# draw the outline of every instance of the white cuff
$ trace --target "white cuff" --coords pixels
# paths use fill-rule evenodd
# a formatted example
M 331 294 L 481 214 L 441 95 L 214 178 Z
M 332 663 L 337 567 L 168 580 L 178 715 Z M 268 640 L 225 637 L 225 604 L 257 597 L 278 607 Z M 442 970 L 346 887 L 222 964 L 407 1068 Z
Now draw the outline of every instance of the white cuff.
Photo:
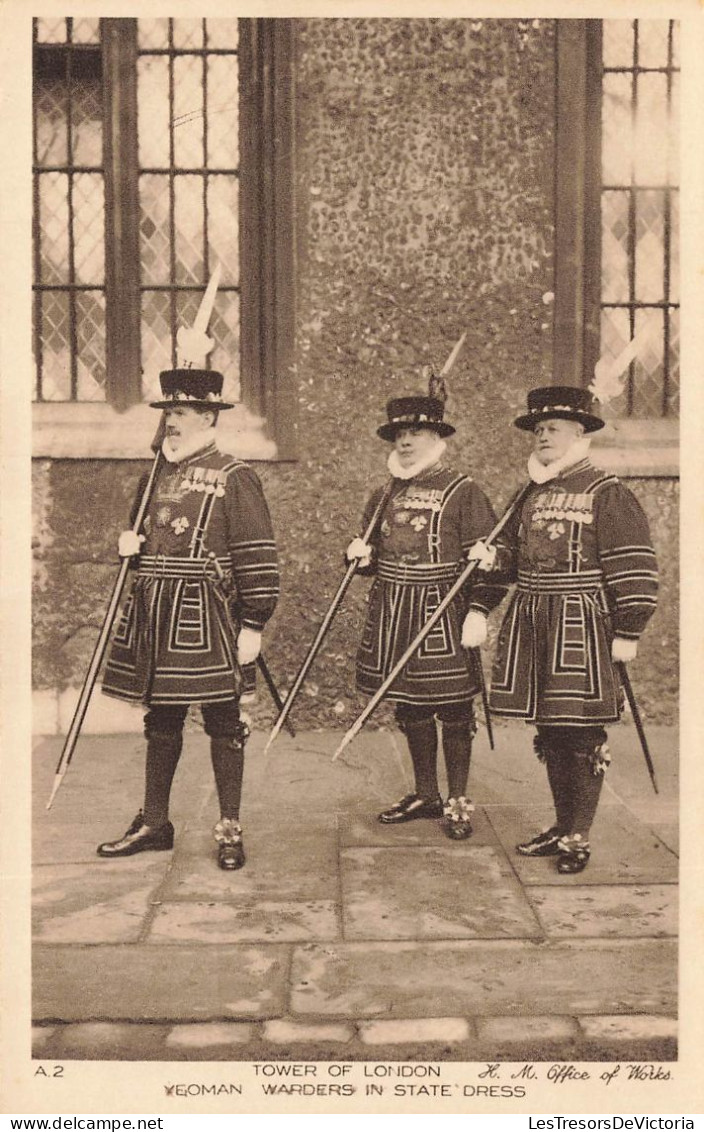
M 615 662 L 627 663 L 635 659 L 637 653 L 638 641 L 615 636 L 612 642 L 612 660 Z
M 467 649 L 480 647 L 486 641 L 487 633 L 487 618 L 480 612 L 476 610 L 470 610 L 467 614 L 463 623 L 461 639 L 462 646 Z
M 480 570 L 487 572 L 492 570 L 495 563 L 497 550 L 495 546 L 487 546 L 486 543 L 480 540 L 472 545 L 467 555 L 468 561 L 476 561 Z
M 363 567 L 369 565 L 371 559 L 372 549 L 363 539 L 357 537 L 351 541 L 346 551 L 346 556 L 349 561 L 357 560 L 359 565 Z
M 118 542 L 118 552 L 120 557 L 127 558 L 131 557 L 140 553 L 141 547 L 141 543 L 145 541 L 144 536 L 136 534 L 133 530 L 129 529 L 122 532 L 119 537 Z
M 260 653 L 261 647 L 262 634 L 254 630 L 247 627 L 243 627 L 238 634 L 237 643 L 237 660 L 240 665 L 244 665 L 249 664 L 255 661 Z

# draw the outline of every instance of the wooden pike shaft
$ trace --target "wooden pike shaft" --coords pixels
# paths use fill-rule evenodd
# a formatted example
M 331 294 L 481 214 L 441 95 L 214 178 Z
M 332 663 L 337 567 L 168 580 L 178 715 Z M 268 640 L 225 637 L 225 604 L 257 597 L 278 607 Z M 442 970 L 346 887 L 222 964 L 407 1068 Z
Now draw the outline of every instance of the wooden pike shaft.
M 480 685 L 480 691 L 483 707 L 488 738 L 491 750 L 495 749 L 487 687 L 484 672 L 480 647 L 476 647 L 469 650 L 472 656 L 473 662 Z
M 50 809 L 56 794 L 71 761 L 77 740 L 83 723 L 90 699 L 107 646 L 129 567 L 129 558 L 124 558 L 121 563 L 101 629 L 83 685 L 56 769 L 53 787 L 46 809 Z M 135 533 L 139 533 L 151 495 L 162 456 L 161 451 L 157 450 L 150 474 L 132 529 Z
M 278 711 L 282 710 L 284 705 L 264 658 L 260 652 L 256 662 L 259 669 L 264 679 L 274 704 Z M 287 729 L 292 738 L 296 738 L 296 732 L 288 718 L 286 724 Z
M 655 793 L 659 793 L 655 772 L 640 714 L 625 662 L 617 662 L 616 666 L 634 721 L 651 782 Z
M 358 568 L 359 560 L 355 558 L 349 565 L 336 593 L 320 626 L 283 705 L 282 709 L 273 727 L 265 748 L 265 754 L 278 735 L 287 718 L 296 697 L 319 650 L 323 640 L 351 581 Z M 365 542 L 370 538 L 390 496 L 394 481 L 389 481 L 362 537 Z
M 70 763 L 109 638 L 129 566 L 129 559 L 124 559 L 121 564 L 101 630 L 66 738 L 56 771 L 52 791 L 46 808 L 49 810 Z M 193 331 L 205 335 L 211 317 L 221 273 L 221 266 L 218 262 L 210 278 L 194 322 Z M 133 528 L 134 533 L 139 533 L 153 488 L 161 455 L 160 448 L 164 432 L 165 416 L 162 412 L 159 429 L 161 433 L 152 446 L 157 452 Z
M 281 711 L 283 704 L 267 664 L 260 652 L 256 659 L 256 663 L 264 679 L 277 710 Z M 211 551 L 209 558 L 213 565 L 216 574 L 221 584 L 225 583 L 226 576 L 215 554 Z M 227 594 L 223 590 L 223 595 L 226 605 L 226 614 L 233 637 L 233 643 L 236 650 L 236 629 L 227 602 Z M 293 739 L 296 737 L 295 731 L 289 722 L 287 728 Z

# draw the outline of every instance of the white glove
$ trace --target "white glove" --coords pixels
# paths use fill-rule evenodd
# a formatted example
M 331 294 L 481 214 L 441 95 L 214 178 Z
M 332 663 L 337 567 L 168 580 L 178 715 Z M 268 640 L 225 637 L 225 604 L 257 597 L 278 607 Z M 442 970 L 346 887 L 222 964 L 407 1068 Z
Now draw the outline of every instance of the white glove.
M 359 560 L 359 566 L 366 567 L 370 563 L 372 552 L 372 547 L 365 543 L 362 538 L 358 537 L 353 539 L 347 548 L 346 552 L 346 556 L 349 561 Z
M 238 635 L 237 642 L 237 659 L 239 664 L 244 665 L 254 662 L 260 653 L 261 648 L 262 634 L 259 632 L 247 627 L 242 627 Z
M 118 552 L 120 557 L 127 558 L 131 557 L 140 553 L 141 545 L 145 540 L 144 536 L 136 534 L 133 530 L 125 530 L 120 535 L 118 541 Z
M 614 636 L 612 643 L 611 655 L 614 662 L 622 662 L 626 663 L 634 660 L 637 654 L 637 641 L 616 636 Z
M 477 541 L 470 549 L 467 556 L 468 561 L 477 561 L 479 569 L 483 571 L 488 572 L 493 569 L 496 558 L 496 546 L 488 546 L 482 541 Z
M 466 615 L 462 627 L 461 642 L 463 647 L 467 649 L 476 648 L 480 646 L 485 642 L 487 635 L 487 619 L 485 615 L 477 610 L 470 610 Z

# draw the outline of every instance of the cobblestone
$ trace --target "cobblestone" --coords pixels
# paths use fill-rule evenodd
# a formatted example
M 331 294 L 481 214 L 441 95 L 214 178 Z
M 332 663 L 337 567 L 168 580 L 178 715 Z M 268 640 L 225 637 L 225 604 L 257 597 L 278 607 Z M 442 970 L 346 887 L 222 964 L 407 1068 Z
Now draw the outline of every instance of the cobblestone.
M 398 1045 L 414 1043 L 431 1043 L 444 1042 L 455 1043 L 467 1041 L 470 1036 L 470 1024 L 463 1018 L 425 1018 L 423 1019 L 401 1019 L 364 1022 L 360 1023 L 360 1035 L 362 1042 L 368 1045 Z
M 263 1040 L 277 1043 L 305 1043 L 320 1042 L 349 1043 L 353 1038 L 355 1032 L 353 1026 L 342 1024 L 314 1024 L 283 1020 L 273 1020 L 265 1023 L 263 1027 Z
M 433 1051 L 443 1046 L 443 1059 L 453 1050 L 458 1061 L 539 1059 L 542 1050 L 549 1059 L 596 1060 L 625 1058 L 670 1060 L 676 1056 L 677 1021 L 673 1016 L 637 1015 L 574 1017 L 545 1015 L 528 1017 L 428 1017 L 423 1019 L 323 1021 L 303 1022 L 288 1018 L 249 1023 L 198 1023 L 169 1026 L 145 1023 L 92 1023 L 56 1024 L 32 1027 L 33 1056 L 40 1060 L 59 1057 L 98 1059 L 206 1060 L 210 1058 L 236 1060 L 290 1057 L 297 1048 L 300 1056 L 374 1061 L 387 1058 L 415 1060 L 432 1057 Z
M 570 1017 L 533 1015 L 528 1017 L 515 1016 L 508 1017 L 480 1018 L 477 1023 L 477 1031 L 480 1041 L 488 1043 L 499 1043 L 503 1045 L 520 1044 L 537 1040 L 546 1042 L 569 1041 L 579 1036 L 579 1028 L 575 1019 Z
M 652 1015 L 613 1015 L 609 1016 L 580 1017 L 580 1025 L 587 1038 L 595 1039 L 648 1040 L 652 1038 L 677 1038 L 677 1023 L 675 1018 Z
M 165 1044 L 167 1048 L 173 1048 L 205 1051 L 208 1047 L 219 1046 L 249 1042 L 252 1036 L 253 1030 L 250 1025 L 239 1023 L 198 1023 L 175 1026 L 166 1035 Z

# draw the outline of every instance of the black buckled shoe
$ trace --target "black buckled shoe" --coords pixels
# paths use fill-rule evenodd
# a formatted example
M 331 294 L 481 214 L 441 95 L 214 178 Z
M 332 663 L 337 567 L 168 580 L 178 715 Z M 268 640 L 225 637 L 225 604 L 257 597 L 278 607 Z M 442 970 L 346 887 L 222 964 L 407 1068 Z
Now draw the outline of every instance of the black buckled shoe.
M 530 857 L 547 857 L 556 855 L 560 852 L 559 847 L 560 833 L 556 827 L 553 827 L 540 833 L 532 839 L 530 841 L 516 845 L 516 849 L 519 854 Z
M 469 838 L 473 831 L 471 823 L 471 815 L 475 808 L 472 802 L 462 795 L 457 798 L 449 798 L 443 809 L 442 827 L 445 834 L 451 840 L 461 840 Z
M 430 800 L 423 799 L 418 795 L 413 793 L 406 796 L 397 803 L 378 815 L 378 821 L 385 824 L 397 824 L 419 819 L 429 819 L 443 817 L 443 805 L 440 797 Z
M 562 874 L 573 875 L 581 872 L 587 867 L 590 857 L 590 845 L 578 834 L 562 837 L 559 842 L 559 855 L 557 863 L 557 871 Z
M 246 858 L 243 845 L 241 825 L 233 819 L 225 818 L 219 821 L 214 829 L 214 836 L 218 844 L 218 866 L 225 871 L 232 871 L 242 868 L 246 862 Z
M 98 846 L 97 851 L 98 855 L 105 858 L 115 858 L 129 856 L 145 851 L 160 851 L 172 849 L 174 840 L 174 827 L 170 821 L 158 827 L 151 827 L 145 824 L 142 811 L 139 811 L 123 837 L 115 841 L 104 843 Z

